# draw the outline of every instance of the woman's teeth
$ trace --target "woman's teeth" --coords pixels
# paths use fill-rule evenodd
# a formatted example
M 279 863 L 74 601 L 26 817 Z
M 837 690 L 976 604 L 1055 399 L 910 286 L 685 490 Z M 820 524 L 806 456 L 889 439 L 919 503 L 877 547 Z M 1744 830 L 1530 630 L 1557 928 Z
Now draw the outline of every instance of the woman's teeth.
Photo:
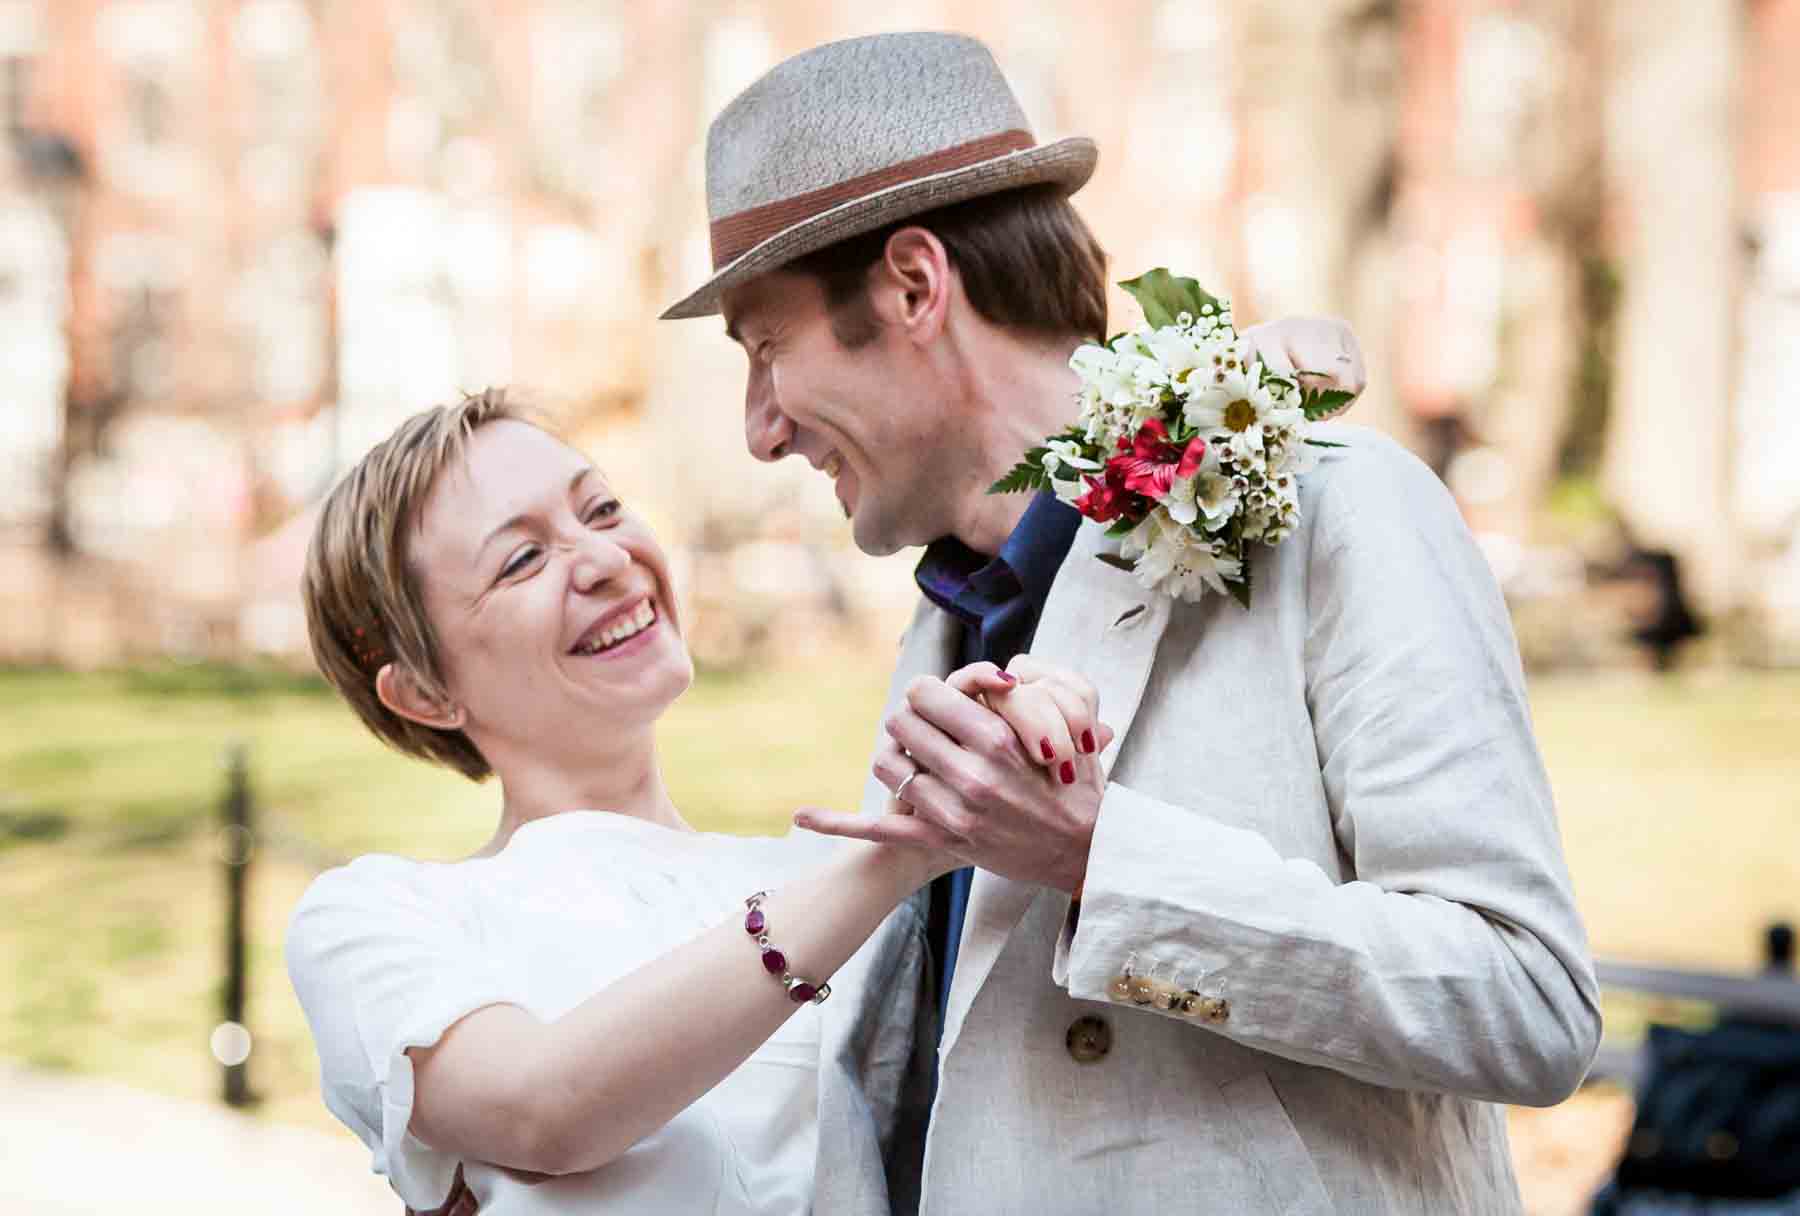
M 655 610 L 651 601 L 645 600 L 634 611 L 605 629 L 592 641 L 578 648 L 576 654 L 591 655 L 611 648 L 636 635 L 653 624 L 656 618 Z

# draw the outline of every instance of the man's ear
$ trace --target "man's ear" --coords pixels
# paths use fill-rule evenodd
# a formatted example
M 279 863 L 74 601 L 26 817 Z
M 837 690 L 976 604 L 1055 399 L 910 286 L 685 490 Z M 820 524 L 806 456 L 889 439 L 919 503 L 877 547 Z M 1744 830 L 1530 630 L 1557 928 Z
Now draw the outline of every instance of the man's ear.
M 909 226 L 895 231 L 885 244 L 883 257 L 871 276 L 870 289 L 878 317 L 884 326 L 896 328 L 917 342 L 934 339 L 946 323 L 953 286 L 953 275 L 947 251 L 937 236 L 923 227 Z
M 400 717 L 435 729 L 456 730 L 464 725 L 466 715 L 463 709 L 435 695 L 407 668 L 390 661 L 382 666 L 376 675 L 375 686 L 378 697 L 384 706 Z

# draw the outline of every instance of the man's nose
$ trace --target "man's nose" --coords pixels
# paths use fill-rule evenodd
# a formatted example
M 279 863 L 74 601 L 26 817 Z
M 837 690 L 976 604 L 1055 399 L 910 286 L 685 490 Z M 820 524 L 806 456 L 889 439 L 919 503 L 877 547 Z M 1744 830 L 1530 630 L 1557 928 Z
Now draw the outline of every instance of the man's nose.
M 766 367 L 753 365 L 746 389 L 745 408 L 745 431 L 748 450 L 756 458 L 765 462 L 779 461 L 789 452 L 793 436 L 793 424 L 781 410 L 775 396 L 771 375 Z

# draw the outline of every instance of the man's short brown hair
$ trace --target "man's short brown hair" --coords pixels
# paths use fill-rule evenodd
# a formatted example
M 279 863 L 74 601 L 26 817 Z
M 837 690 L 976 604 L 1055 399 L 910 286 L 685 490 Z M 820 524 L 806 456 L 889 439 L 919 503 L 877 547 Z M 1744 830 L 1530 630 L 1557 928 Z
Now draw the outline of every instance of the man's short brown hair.
M 975 311 L 991 324 L 1038 337 L 1105 340 L 1105 253 L 1060 186 L 1038 186 L 984 196 L 917 215 L 807 255 L 787 267 L 793 272 L 813 275 L 822 282 L 834 335 L 846 348 L 855 349 L 873 340 L 881 329 L 866 287 L 868 271 L 883 257 L 888 239 L 899 229 L 916 226 L 929 230 L 942 242 Z
M 364 456 L 327 496 L 309 544 L 302 587 L 310 644 L 319 669 L 374 734 L 401 752 L 439 762 L 478 782 L 492 773 L 487 761 L 463 731 L 432 728 L 397 715 L 381 702 L 375 687 L 378 670 L 389 661 L 404 667 L 433 696 L 448 700 L 438 642 L 426 611 L 421 584 L 409 560 L 409 542 L 423 505 L 442 471 L 464 456 L 469 437 L 480 427 L 505 419 L 544 425 L 533 413 L 507 400 L 504 389 L 489 389 L 452 405 L 435 407 L 414 415 Z

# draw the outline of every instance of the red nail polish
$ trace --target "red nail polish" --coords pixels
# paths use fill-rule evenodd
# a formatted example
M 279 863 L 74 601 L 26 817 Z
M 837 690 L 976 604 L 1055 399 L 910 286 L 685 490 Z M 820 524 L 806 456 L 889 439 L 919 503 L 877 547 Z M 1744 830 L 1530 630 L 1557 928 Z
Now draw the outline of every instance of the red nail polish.
M 1011 673 L 1003 669 L 998 669 L 996 672 L 997 677 L 1008 685 L 1017 684 L 1017 677 Z
M 1075 780 L 1075 769 L 1072 761 L 1064 761 L 1060 768 L 1060 774 L 1062 781 L 1066 784 L 1073 784 Z
M 1047 737 L 1043 737 L 1040 742 L 1040 746 L 1043 757 L 1047 762 L 1055 758 L 1055 753 L 1051 743 Z
M 1094 737 L 1092 731 L 1084 729 L 1081 736 L 1081 745 L 1082 751 L 1086 754 L 1092 754 L 1096 750 Z

